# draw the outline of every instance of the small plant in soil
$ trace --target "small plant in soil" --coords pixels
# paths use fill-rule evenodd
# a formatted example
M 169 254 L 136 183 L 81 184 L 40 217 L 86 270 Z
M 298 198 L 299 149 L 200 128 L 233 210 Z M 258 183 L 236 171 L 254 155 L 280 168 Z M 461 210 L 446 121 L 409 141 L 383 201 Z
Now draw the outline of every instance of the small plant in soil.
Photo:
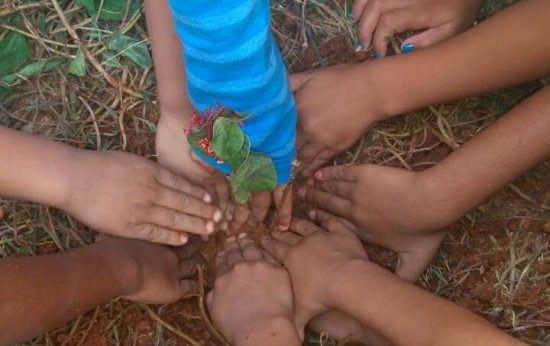
M 194 114 L 191 119 L 191 127 L 184 129 L 191 147 L 206 156 L 216 160 L 220 164 L 227 163 L 231 169 L 231 173 L 228 178 L 232 188 L 233 197 L 237 203 L 242 204 L 249 200 L 251 193 L 265 191 L 272 191 L 276 188 L 277 178 L 276 169 L 270 156 L 262 153 L 251 151 L 251 144 L 250 139 L 240 127 L 248 118 L 223 106 L 214 108 L 210 108 L 200 115 Z

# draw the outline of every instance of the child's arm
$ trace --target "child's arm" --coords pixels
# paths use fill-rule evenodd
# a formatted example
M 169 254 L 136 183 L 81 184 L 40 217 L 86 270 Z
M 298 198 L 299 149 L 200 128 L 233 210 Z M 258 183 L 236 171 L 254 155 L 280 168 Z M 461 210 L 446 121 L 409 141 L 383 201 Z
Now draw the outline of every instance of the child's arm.
M 401 266 L 397 269 L 398 275 L 414 282 L 431 261 L 445 235 L 441 230 L 481 203 L 502 187 L 532 167 L 550 157 L 550 87 L 546 87 L 529 98 L 452 153 L 440 163 L 422 172 L 373 165 L 339 166 L 320 169 L 315 175 L 315 186 L 304 186 L 299 188 L 298 193 L 307 202 L 317 208 L 347 219 L 354 223 L 362 237 L 399 253 Z M 352 185 L 352 190 L 345 187 Z
M 204 234 L 210 234 L 215 230 L 215 223 L 222 218 L 220 210 L 206 202 L 212 199 L 203 189 L 194 186 L 184 179 L 159 166 L 153 162 L 139 156 L 121 152 L 99 152 L 79 149 L 12 130 L 0 126 L 0 196 L 28 200 L 56 207 L 65 211 L 94 229 L 108 234 L 141 239 L 165 244 L 180 245 L 187 241 L 188 236 L 185 232 Z
M 145 0 L 144 4 L 146 16 L 148 33 L 155 67 L 155 74 L 160 105 L 160 116 L 157 126 L 157 133 L 155 143 L 158 161 L 161 165 L 182 176 L 194 183 L 205 187 L 213 197 L 214 201 L 218 204 L 224 213 L 227 208 L 230 196 L 229 187 L 223 176 L 213 174 L 213 169 L 206 169 L 204 164 L 200 164 L 192 158 L 191 149 L 184 134 L 182 129 L 189 127 L 191 115 L 196 111 L 188 98 L 183 57 L 183 49 L 175 30 L 173 20 L 167 0 Z
M 335 309 L 341 310 L 358 320 L 396 345 L 517 345 L 521 344 L 472 313 L 400 279 L 384 269 L 368 261 L 365 251 L 356 235 L 342 223 L 335 219 L 325 222 L 324 229 L 304 220 L 294 219 L 291 226 L 292 232 L 274 234 L 275 239 L 264 239 L 263 244 L 266 249 L 284 264 L 291 276 L 295 305 L 295 321 L 300 329 L 314 316 Z
M 438 45 L 406 55 L 395 56 L 361 64 L 340 66 L 302 73 L 296 76 L 293 81 L 300 114 L 299 128 L 305 145 L 300 153 L 302 163 L 310 174 L 333 155 L 347 148 L 357 141 L 374 122 L 435 103 L 469 96 L 536 79 L 550 74 L 550 50 L 548 17 L 550 13 L 550 2 L 543 0 L 524 0 L 499 13 L 464 33 Z
M 156 304 L 173 302 L 196 290 L 196 282 L 185 279 L 192 274 L 195 261 L 187 258 L 196 251 L 198 247 L 196 242 L 180 248 L 171 248 L 141 241 L 107 237 L 89 246 L 56 254 L 30 257 L 0 259 L 0 345 L 11 345 L 48 331 L 93 308 L 117 296 L 146 303 Z M 186 273 L 181 268 L 190 268 Z

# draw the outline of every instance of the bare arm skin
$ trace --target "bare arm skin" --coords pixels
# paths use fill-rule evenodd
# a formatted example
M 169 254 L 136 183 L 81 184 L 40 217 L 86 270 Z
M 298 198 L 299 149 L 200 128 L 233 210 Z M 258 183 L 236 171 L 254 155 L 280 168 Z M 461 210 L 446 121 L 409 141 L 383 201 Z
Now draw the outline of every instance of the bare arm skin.
M 89 226 L 103 233 L 125 237 L 141 239 L 164 244 L 181 245 L 187 241 L 188 237 L 187 233 L 210 234 L 215 230 L 215 223 L 221 220 L 221 211 L 208 203 L 212 199 L 203 189 L 195 186 L 151 161 L 133 154 L 112 151 L 102 152 L 76 149 L 63 144 L 18 132 L 4 127 L 0 128 L 0 195 L 41 203 L 62 209 Z
M 0 282 L 0 345 L 11 345 L 48 331 L 93 308 L 117 296 L 124 296 L 128 299 L 149 303 L 166 303 L 173 302 L 196 289 L 196 282 L 184 279 L 191 274 L 196 261 L 187 259 L 197 248 L 196 244 L 178 248 L 171 248 L 141 241 L 116 238 L 106 238 L 94 244 L 78 249 L 56 254 L 33 257 L 9 258 L 0 260 L 0 278 L 10 278 Z
M 515 340 L 472 313 L 400 279 L 393 274 L 368 261 L 367 255 L 359 240 L 350 228 L 334 217 L 325 221 L 322 228 L 310 222 L 295 218 L 291 225 L 291 232 L 272 232 L 273 238 L 267 238 L 262 241 L 264 248 L 284 264 L 290 274 L 295 305 L 294 314 L 295 322 L 300 331 L 314 316 L 336 309 L 343 311 L 395 345 L 522 345 Z
M 299 141 L 302 148 L 299 155 L 302 160 L 305 174 L 310 175 L 335 154 L 346 149 L 358 140 L 375 122 L 435 103 L 471 96 L 547 76 L 550 72 L 550 44 L 547 39 L 550 34 L 550 28 L 547 23 L 550 12 L 550 3 L 544 0 L 525 0 L 506 9 L 471 29 L 438 45 L 405 55 L 394 56 L 360 64 L 337 66 L 300 73 L 293 76 L 292 85 L 295 91 L 299 112 Z

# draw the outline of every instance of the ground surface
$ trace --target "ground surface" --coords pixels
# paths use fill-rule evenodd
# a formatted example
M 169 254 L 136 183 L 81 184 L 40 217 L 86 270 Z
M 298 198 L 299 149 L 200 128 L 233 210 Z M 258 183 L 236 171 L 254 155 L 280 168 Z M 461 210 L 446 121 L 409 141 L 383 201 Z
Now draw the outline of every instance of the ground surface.
M 41 135 L 82 148 L 125 150 L 150 157 L 154 156 L 154 136 L 157 113 L 153 71 L 147 68 L 146 33 L 141 12 L 132 10 L 132 2 L 107 0 L 103 3 L 122 3 L 123 13 L 118 20 L 98 20 L 75 1 L 59 1 L 70 26 L 75 29 L 81 44 L 95 57 L 97 65 L 79 58 L 77 42 L 70 36 L 51 2 L 9 1 L 0 7 L 0 39 L 13 32 L 20 33 L 28 45 L 32 61 L 47 59 L 53 67 L 36 77 L 18 76 L 7 85 L 0 81 L 0 123 L 9 127 Z M 438 256 L 420 280 L 422 286 L 474 311 L 508 332 L 534 345 L 550 344 L 550 210 L 550 162 L 546 162 L 503 189 L 488 202 L 467 215 L 452 227 Z M 524 86 L 432 107 L 380 124 L 356 146 L 336 159 L 338 163 L 375 163 L 417 169 L 424 169 L 443 159 L 457 146 L 493 122 L 508 109 L 545 83 L 541 81 Z M 82 316 L 62 327 L 32 341 L 27 345 L 188 345 L 182 333 L 205 345 L 217 344 L 205 327 L 198 308 L 197 297 L 193 296 L 176 304 L 159 307 L 149 307 L 117 299 Z M 351 24 L 346 20 L 350 4 L 340 0 L 310 0 L 303 4 L 293 0 L 273 1 L 274 27 L 289 68 L 294 71 L 336 63 L 362 60 L 366 56 L 353 53 L 356 42 Z M 29 256 L 55 252 L 84 245 L 93 240 L 93 232 L 57 210 L 21 201 L 0 199 L 0 256 Z M 389 252 L 368 247 L 370 257 L 391 268 L 395 257 Z M 486 17 L 512 1 L 490 0 L 481 16 Z M 128 89 L 138 91 L 145 97 L 139 98 L 110 85 L 109 78 L 119 81 Z M 115 32 L 123 32 L 125 43 L 136 49 L 121 50 L 114 39 Z M 332 344 L 311 334 L 308 338 L 309 344 Z M 84 102 L 90 105 L 93 115 L 85 107 Z

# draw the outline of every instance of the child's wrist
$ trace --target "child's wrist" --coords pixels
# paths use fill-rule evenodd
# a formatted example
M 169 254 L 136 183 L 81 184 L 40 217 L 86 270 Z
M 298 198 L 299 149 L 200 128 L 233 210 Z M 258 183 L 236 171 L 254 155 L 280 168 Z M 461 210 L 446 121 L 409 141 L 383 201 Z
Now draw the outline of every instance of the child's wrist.
M 299 342 L 299 336 L 295 326 L 290 316 L 264 316 L 235 330 L 232 340 L 233 344 L 240 346 L 257 345 L 262 342 L 268 342 L 270 337 L 273 338 L 277 337 L 277 340 L 273 339 L 273 341 L 288 342 L 294 340 Z M 292 345 L 292 343 L 285 343 L 285 344 Z

